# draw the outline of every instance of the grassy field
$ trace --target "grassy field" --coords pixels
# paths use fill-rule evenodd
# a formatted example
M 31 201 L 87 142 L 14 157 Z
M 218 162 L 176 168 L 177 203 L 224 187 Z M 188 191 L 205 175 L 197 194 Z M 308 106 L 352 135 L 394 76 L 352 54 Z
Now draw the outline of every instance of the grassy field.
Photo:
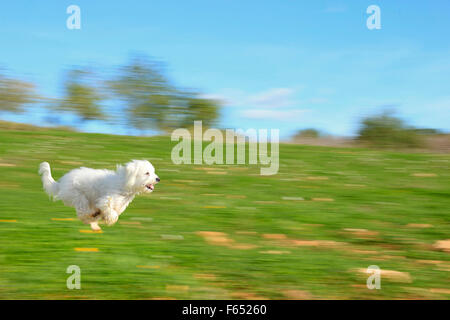
M 450 156 L 446 154 L 411 154 L 358 149 L 280 145 L 280 172 L 273 176 L 260 176 L 258 166 L 239 166 L 173 165 L 170 159 L 170 151 L 175 144 L 167 137 L 133 137 L 78 133 L 61 130 L 23 128 L 19 130 L 2 126 L 0 133 L 0 299 L 244 299 L 450 299 L 450 250 L 448 242 L 438 242 L 450 238 Z M 43 191 L 37 171 L 39 163 L 45 160 L 51 164 L 54 178 L 58 179 L 69 170 L 81 166 L 114 169 L 116 164 L 144 158 L 152 162 L 162 180 L 153 194 L 137 197 L 113 227 L 103 227 L 103 233 L 89 233 L 89 227 L 76 219 L 75 211 L 59 202 L 52 202 Z M 380 290 L 367 290 L 365 268 L 375 264 L 383 270 Z M 81 290 L 69 290 L 66 286 L 68 265 L 78 265 L 81 269 Z

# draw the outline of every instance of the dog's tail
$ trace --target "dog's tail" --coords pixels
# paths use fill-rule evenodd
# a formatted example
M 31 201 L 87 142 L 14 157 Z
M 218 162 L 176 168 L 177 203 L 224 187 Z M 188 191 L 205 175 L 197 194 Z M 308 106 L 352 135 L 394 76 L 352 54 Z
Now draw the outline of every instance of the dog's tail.
M 47 194 L 52 197 L 55 198 L 55 197 L 59 190 L 59 184 L 53 178 L 51 174 L 51 171 L 50 166 L 48 162 L 42 162 L 39 169 L 39 173 L 41 176 L 43 187 Z

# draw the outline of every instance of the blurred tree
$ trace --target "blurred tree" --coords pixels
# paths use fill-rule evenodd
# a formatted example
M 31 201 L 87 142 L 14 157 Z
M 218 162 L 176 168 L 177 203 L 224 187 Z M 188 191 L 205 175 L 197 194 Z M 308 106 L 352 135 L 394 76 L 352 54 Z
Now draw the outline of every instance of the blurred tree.
M 156 61 L 152 61 L 144 57 L 134 57 L 129 64 L 120 68 L 118 76 L 114 79 L 108 82 L 110 89 L 117 95 L 127 103 L 126 112 L 130 125 L 138 129 L 146 129 L 151 128 L 166 132 L 172 129 L 182 126 L 189 126 L 193 124 L 193 120 L 204 120 L 208 126 L 218 115 L 218 104 L 206 99 L 196 98 L 192 93 L 180 90 L 174 87 L 167 78 L 164 73 L 164 67 L 161 62 Z
M 393 116 L 391 112 L 383 112 L 382 114 L 368 117 L 362 120 L 361 126 L 358 135 L 357 139 L 362 142 L 377 147 L 419 147 L 422 143 L 421 139 L 413 128 L 406 126 L 402 120 Z
M 80 117 L 81 121 L 92 120 L 105 120 L 107 117 L 101 107 L 100 103 L 103 99 L 96 84 L 93 73 L 86 69 L 79 68 L 68 71 L 64 85 L 65 94 L 58 104 L 58 109 L 72 112 Z
M 307 128 L 309 129 L 304 129 L 299 131 L 294 137 L 295 138 L 316 138 L 320 137 L 321 134 L 320 134 L 319 130 L 312 128 Z
M 186 116 L 184 119 L 183 127 L 188 127 L 193 126 L 194 121 L 201 120 L 204 127 L 212 127 L 219 115 L 218 107 L 219 103 L 214 100 L 195 97 L 187 98 L 186 112 Z
M 37 101 L 38 97 L 35 93 L 35 88 L 34 84 L 27 82 L 15 79 L 8 78 L 0 74 L 0 110 L 18 113 L 25 111 L 25 106 L 29 104 L 33 103 Z
M 127 103 L 126 111 L 128 119 L 130 125 L 138 129 L 144 129 L 148 127 L 156 128 L 162 130 L 165 126 L 164 121 L 167 112 L 170 105 L 171 97 L 175 90 L 169 84 L 163 73 L 161 64 L 157 62 L 151 62 L 144 58 L 138 57 L 134 57 L 130 64 L 120 68 L 117 78 L 108 82 L 110 88 L 117 95 Z
M 432 128 L 415 128 L 414 130 L 417 134 L 424 135 L 439 135 L 444 134 L 444 132 L 438 129 Z

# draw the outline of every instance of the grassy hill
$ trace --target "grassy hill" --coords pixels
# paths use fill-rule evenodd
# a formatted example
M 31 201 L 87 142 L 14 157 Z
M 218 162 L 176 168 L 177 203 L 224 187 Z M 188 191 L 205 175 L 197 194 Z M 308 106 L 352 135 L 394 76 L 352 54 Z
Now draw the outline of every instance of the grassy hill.
M 381 299 L 450 298 L 450 244 L 442 241 L 450 238 L 450 213 L 449 154 L 413 154 L 375 151 L 361 149 L 280 145 L 280 172 L 273 176 L 260 176 L 258 166 L 218 165 L 173 165 L 169 157 L 173 144 L 168 137 L 134 137 L 79 133 L 62 130 L 1 125 L 0 130 L 0 299 L 150 299 L 165 298 L 188 299 L 303 299 Z M 58 179 L 69 170 L 81 166 L 114 169 L 116 164 L 143 158 L 151 160 L 162 180 L 153 194 L 137 197 L 113 227 L 103 227 L 103 233 L 93 233 L 77 219 L 74 209 L 66 207 L 60 202 L 52 202 L 43 191 L 37 171 L 39 163 L 45 160 L 51 164 L 54 178 Z M 367 290 L 365 269 L 372 264 L 382 268 L 381 290 Z M 81 290 L 70 290 L 66 288 L 67 268 L 70 264 L 81 267 Z

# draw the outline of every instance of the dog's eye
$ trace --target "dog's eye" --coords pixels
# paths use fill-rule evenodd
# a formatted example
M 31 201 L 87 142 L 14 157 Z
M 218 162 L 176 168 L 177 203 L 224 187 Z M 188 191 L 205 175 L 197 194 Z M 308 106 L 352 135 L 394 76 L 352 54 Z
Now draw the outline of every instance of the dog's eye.
M 148 175 L 151 173 L 147 172 L 144 174 Z

